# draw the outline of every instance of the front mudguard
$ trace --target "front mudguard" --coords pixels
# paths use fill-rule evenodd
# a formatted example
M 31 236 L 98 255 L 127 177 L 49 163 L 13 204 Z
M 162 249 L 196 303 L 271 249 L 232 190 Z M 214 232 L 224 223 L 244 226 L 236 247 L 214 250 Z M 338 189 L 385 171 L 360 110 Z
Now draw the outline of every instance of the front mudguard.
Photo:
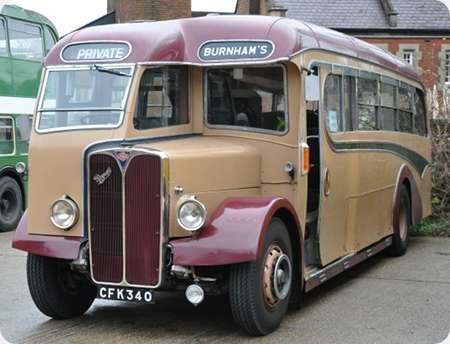
M 84 239 L 79 237 L 57 236 L 28 234 L 27 230 L 28 226 L 28 212 L 26 209 L 19 223 L 12 241 L 12 247 L 30 253 L 37 255 L 62 259 L 73 260 L 78 257 L 80 246 Z
M 289 201 L 280 197 L 252 197 L 250 198 L 233 198 L 225 200 L 212 215 L 208 223 L 197 236 L 187 239 L 180 239 L 171 241 L 173 257 L 173 264 L 185 266 L 212 266 L 233 264 L 254 261 L 260 256 L 264 241 L 264 237 L 271 219 L 278 214 L 287 214 L 293 219 L 292 223 L 296 228 L 287 228 L 298 232 L 296 236 L 300 243 L 293 243 L 293 247 L 299 247 L 301 252 L 303 247 L 303 237 L 295 209 Z M 300 259 L 303 260 L 300 252 Z

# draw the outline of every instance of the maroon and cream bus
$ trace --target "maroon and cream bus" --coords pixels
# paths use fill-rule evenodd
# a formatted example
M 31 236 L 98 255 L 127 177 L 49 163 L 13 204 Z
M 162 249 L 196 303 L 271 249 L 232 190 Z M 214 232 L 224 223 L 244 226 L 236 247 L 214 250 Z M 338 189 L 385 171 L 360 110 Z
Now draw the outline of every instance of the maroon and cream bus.
M 236 324 L 252 335 L 264 335 L 278 328 L 289 305 L 298 306 L 303 294 L 384 249 L 394 256 L 405 254 L 410 226 L 430 214 L 430 147 L 424 103 L 424 89 L 415 71 L 397 58 L 363 41 L 317 26 L 284 18 L 255 16 L 218 16 L 158 22 L 125 24 L 88 28 L 65 36 L 46 57 L 30 145 L 29 162 L 29 204 L 17 230 L 12 246 L 28 252 L 27 272 L 30 292 L 37 307 L 51 318 L 62 319 L 83 315 L 96 298 L 147 303 L 158 302 L 156 291 L 184 291 L 188 301 L 197 306 L 210 294 L 227 294 Z

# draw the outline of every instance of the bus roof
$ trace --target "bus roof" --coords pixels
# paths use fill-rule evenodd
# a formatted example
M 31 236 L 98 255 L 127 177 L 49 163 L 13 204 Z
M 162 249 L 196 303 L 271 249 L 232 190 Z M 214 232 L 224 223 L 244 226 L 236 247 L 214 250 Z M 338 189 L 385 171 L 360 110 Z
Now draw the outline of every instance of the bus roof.
M 56 28 L 52 22 L 47 18 L 41 14 L 30 10 L 25 9 L 15 5 L 4 5 L 1 9 L 0 14 L 6 16 L 38 23 L 43 23 L 49 26 L 53 30 L 56 35 L 58 35 Z
M 235 64 L 240 63 L 242 59 L 227 60 L 223 59 L 213 62 L 202 59 L 199 53 L 202 46 L 207 42 L 271 42 L 273 49 L 269 55 L 261 56 L 248 62 L 271 62 L 288 59 L 297 53 L 309 49 L 321 49 L 343 54 L 364 60 L 383 66 L 417 80 L 420 78 L 412 67 L 393 55 L 377 47 L 358 39 L 335 31 L 311 24 L 286 18 L 262 16 L 212 16 L 164 21 L 117 24 L 86 28 L 68 35 L 59 42 L 46 58 L 45 66 L 54 65 L 74 64 L 62 58 L 62 54 L 68 46 L 85 43 L 102 42 L 128 42 L 131 48 L 121 62 L 128 63 L 152 63 L 156 62 L 167 63 L 186 63 L 204 65 L 231 63 Z M 79 64 L 88 61 L 74 61 Z

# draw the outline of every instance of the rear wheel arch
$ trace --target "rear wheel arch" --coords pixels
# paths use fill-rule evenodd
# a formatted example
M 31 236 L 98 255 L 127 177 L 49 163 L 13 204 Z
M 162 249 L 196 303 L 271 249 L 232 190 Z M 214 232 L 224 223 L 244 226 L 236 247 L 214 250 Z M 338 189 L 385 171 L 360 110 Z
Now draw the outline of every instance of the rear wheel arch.
M 410 204 L 411 212 L 411 221 L 412 225 L 419 223 L 423 217 L 422 201 L 420 193 L 415 179 L 413 174 L 407 165 L 403 164 L 400 168 L 398 173 L 397 178 L 394 194 L 393 205 L 393 218 L 394 232 L 398 225 L 396 222 L 396 218 L 398 214 L 400 198 L 400 190 L 402 186 L 406 187 L 409 195 Z

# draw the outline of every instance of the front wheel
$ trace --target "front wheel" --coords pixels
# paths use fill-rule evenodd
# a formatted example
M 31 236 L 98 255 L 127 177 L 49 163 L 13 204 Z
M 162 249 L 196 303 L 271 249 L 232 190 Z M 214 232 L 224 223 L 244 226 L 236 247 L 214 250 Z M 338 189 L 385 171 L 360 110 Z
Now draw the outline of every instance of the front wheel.
M 63 260 L 29 254 L 27 262 L 27 276 L 30 293 L 35 304 L 42 313 L 54 319 L 65 319 L 80 316 L 86 312 L 93 302 L 96 296 L 96 288 L 82 275 L 71 271 L 68 262 Z
M 18 183 L 12 177 L 5 176 L 0 179 L 0 232 L 5 231 L 14 230 L 16 227 L 21 217 L 23 209 L 23 198 L 21 189 Z
M 283 222 L 277 218 L 273 218 L 265 236 L 263 253 L 257 261 L 235 265 L 230 269 L 229 288 L 229 294 L 232 313 L 234 320 L 243 330 L 252 335 L 265 335 L 275 330 L 279 326 L 288 307 L 294 278 L 293 274 L 292 247 L 287 229 Z

